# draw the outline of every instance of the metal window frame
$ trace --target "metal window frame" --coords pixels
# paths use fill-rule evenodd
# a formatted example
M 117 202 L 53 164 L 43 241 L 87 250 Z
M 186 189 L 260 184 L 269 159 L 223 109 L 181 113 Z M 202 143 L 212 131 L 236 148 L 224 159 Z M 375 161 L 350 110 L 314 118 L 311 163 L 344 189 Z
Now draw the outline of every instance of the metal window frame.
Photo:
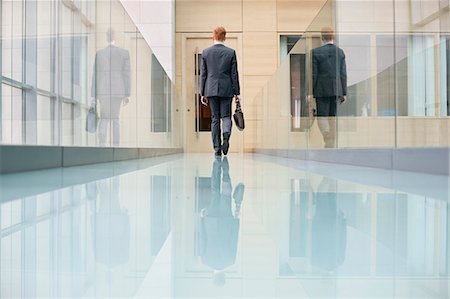
M 26 65 L 25 61 L 26 55 L 26 48 L 25 44 L 26 38 L 26 22 L 24 21 L 26 14 L 26 9 L 25 0 L 22 0 L 22 46 L 21 44 L 22 50 L 22 75 L 21 80 L 24 85 L 27 85 L 23 82 L 26 82 Z M 26 126 L 26 118 L 27 120 L 26 111 L 26 90 L 28 89 L 22 89 L 22 106 L 21 104 L 22 110 L 22 144 L 26 144 L 26 137 L 27 133 Z
M 2 135 L 3 129 L 3 109 L 2 111 L 3 103 L 2 89 L 3 85 L 3 73 L 2 75 L 3 67 L 2 63 L 3 55 L 3 42 L 2 44 L 3 38 L 3 29 L 2 31 L 3 26 L 2 22 L 3 18 L 2 19 L 3 13 L 3 1 L 0 1 L 0 20 L 1 18 L 0 25 L 0 144 L 4 143 L 3 142 L 3 133 Z M 1 277 L 0 275 L 0 279 L 1 281 Z

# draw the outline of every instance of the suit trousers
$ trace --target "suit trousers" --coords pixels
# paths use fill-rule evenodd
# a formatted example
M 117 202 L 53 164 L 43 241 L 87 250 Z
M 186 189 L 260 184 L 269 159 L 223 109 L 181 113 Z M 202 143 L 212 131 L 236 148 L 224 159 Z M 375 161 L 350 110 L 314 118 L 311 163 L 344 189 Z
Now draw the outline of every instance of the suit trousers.
M 333 97 L 316 98 L 317 117 L 318 125 L 324 139 L 325 147 L 330 148 L 335 147 L 336 131 L 336 121 L 337 105 L 338 97 L 333 96 Z
M 212 117 L 212 121 L 211 125 L 213 146 L 215 151 L 219 151 L 222 149 L 222 145 L 221 130 L 224 134 L 224 136 L 226 132 L 228 136 L 231 135 L 232 122 L 231 117 L 231 108 L 232 98 L 214 97 L 208 98 L 209 104 L 211 111 Z M 222 121 L 222 131 L 221 129 L 221 120 Z
M 120 110 L 123 99 L 122 97 L 113 97 L 109 98 L 99 98 L 100 106 L 100 110 L 99 133 L 99 142 L 101 146 L 106 146 L 106 143 L 108 127 L 110 127 L 112 143 L 114 146 L 118 146 L 120 143 L 120 123 L 119 118 L 120 114 Z

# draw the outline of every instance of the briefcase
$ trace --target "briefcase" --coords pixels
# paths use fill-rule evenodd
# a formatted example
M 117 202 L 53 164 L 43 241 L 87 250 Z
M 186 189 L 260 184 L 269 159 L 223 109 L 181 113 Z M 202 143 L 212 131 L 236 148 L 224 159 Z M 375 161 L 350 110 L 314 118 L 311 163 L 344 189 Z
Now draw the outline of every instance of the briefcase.
M 97 130 L 98 120 L 98 116 L 96 107 L 91 107 L 88 112 L 86 120 L 86 131 L 90 133 L 95 133 Z
M 236 126 L 237 127 L 239 131 L 243 131 L 245 127 L 244 115 L 241 108 L 240 102 L 237 102 L 236 104 L 236 108 L 235 112 L 233 116 Z

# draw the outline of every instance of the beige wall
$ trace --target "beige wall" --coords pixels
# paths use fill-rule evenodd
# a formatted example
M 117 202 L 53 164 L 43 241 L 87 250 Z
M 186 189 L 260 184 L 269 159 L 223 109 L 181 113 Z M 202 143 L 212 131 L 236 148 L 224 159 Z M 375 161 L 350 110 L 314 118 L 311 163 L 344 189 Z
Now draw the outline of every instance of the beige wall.
M 209 33 L 217 26 L 223 26 L 230 32 L 242 34 L 242 53 L 240 59 L 241 81 L 244 111 L 246 118 L 246 127 L 244 139 L 244 151 L 252 151 L 255 146 L 256 111 L 261 103 L 257 103 L 254 99 L 277 69 L 279 61 L 279 34 L 296 34 L 304 32 L 317 14 L 325 2 L 324 0 L 215 0 L 176 0 L 176 46 L 177 86 L 181 95 L 183 87 L 181 73 L 182 34 L 186 35 L 198 33 Z

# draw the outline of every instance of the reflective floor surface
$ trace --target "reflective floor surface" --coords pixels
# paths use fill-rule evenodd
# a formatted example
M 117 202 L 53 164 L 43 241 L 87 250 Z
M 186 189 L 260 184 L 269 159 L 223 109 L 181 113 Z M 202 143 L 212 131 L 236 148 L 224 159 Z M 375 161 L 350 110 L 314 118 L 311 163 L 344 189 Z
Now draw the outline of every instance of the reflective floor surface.
M 1 233 L 0 264 L 1 298 L 449 298 L 449 178 L 445 177 L 306 162 L 254 155 L 231 155 L 228 159 L 218 160 L 209 155 L 193 154 L 25 173 L 0 176 L 1 216 Z

